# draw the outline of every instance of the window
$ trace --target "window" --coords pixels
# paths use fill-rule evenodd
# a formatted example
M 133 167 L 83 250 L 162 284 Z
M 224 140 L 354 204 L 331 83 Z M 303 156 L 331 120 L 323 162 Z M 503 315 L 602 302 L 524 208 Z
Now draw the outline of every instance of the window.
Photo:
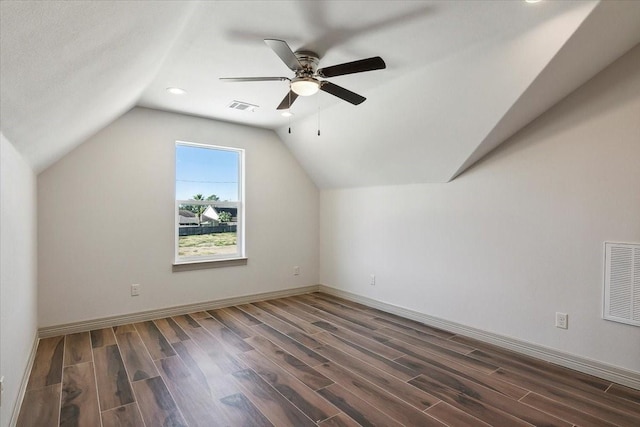
M 176 147 L 175 264 L 199 263 L 209 261 L 244 259 L 243 230 L 244 221 L 243 198 L 243 174 L 244 150 L 239 149 L 182 142 L 177 142 Z

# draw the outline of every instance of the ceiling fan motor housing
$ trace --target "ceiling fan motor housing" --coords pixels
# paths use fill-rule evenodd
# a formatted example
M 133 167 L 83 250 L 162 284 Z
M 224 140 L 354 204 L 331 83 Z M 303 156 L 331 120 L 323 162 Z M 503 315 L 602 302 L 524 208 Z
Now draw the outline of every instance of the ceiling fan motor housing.
M 317 79 L 316 71 L 319 63 L 318 55 L 313 51 L 300 50 L 294 53 L 301 67 L 295 71 L 296 77 L 291 80 L 291 90 L 296 94 L 302 96 L 310 96 L 316 94 L 321 85 L 321 81 Z
M 302 68 L 296 71 L 296 77 L 313 77 L 316 73 L 318 67 L 319 61 L 319 57 L 315 52 L 303 50 L 295 51 L 295 55 L 302 66 Z

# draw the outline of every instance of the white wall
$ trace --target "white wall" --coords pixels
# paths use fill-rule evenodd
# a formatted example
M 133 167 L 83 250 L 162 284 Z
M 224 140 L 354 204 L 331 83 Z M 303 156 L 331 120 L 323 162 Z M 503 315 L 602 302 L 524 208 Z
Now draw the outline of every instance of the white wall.
M 320 283 L 473 327 L 640 372 L 640 328 L 602 320 L 603 241 L 640 242 L 640 45 L 510 139 L 505 145 L 457 179 L 448 184 L 424 184 L 321 191 Z M 569 313 L 569 330 L 554 328 L 555 311 Z M 376 273 L 376 287 L 369 286 L 369 274 Z
M 0 321 L 0 375 L 5 376 L 4 393 L 0 410 L 0 426 L 9 426 L 11 414 L 17 399 L 23 375 L 26 371 L 37 328 L 37 316 L 36 235 L 36 176 L 11 143 L 0 132 Z
M 274 132 L 188 116 L 141 108 L 135 108 L 107 127 L 38 176 L 39 302 L 40 326 L 48 326 L 180 305 L 318 284 L 318 238 L 319 194 L 316 187 L 277 137 Z M 246 249 L 249 265 L 173 273 L 175 149 L 176 140 L 243 148 L 246 152 Z M 130 297 L 131 283 L 141 283 L 141 296 Z M 293 276 L 293 266 L 301 266 L 301 275 Z

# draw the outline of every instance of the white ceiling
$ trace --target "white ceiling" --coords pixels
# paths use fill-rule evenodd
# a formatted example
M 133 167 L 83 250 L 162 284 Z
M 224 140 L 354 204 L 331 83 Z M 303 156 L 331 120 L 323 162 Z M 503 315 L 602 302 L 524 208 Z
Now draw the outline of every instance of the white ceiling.
M 40 172 L 133 106 L 137 105 L 274 129 L 321 188 L 448 181 L 640 41 L 640 2 L 612 1 L 543 1 L 536 4 L 514 1 L 238 1 L 183 2 L 162 1 L 24 2 L 1 1 L 0 25 L 1 131 Z M 275 109 L 287 92 L 287 82 L 222 83 L 218 77 L 249 76 L 292 76 L 291 72 L 263 42 L 264 37 L 285 39 L 293 49 L 312 49 L 321 55 L 321 67 L 378 55 L 388 63 L 385 70 L 333 78 L 333 82 L 369 98 L 357 107 L 324 93 L 295 101 L 290 135 L 287 121 Z M 227 106 L 236 99 L 260 106 L 253 112 L 231 110 Z M 177 97 L 164 90 L 171 86 L 183 87 L 188 93 Z M 322 136 L 317 136 L 318 120 Z

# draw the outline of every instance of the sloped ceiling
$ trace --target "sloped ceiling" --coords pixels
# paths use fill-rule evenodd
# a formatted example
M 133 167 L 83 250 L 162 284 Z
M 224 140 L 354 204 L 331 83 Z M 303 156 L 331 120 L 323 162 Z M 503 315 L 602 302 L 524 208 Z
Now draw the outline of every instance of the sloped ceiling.
M 450 2 L 440 1 L 285 1 L 173 2 L 169 1 L 31 2 L 1 1 L 0 33 L 0 130 L 39 172 L 135 105 L 195 115 L 275 130 L 320 188 L 449 181 L 640 41 L 640 2 L 614 1 L 543 1 L 539 3 L 487 1 Z M 263 38 L 282 38 L 294 49 L 306 48 L 321 54 L 321 67 L 378 55 L 388 63 L 385 70 L 340 77 L 331 80 L 368 98 L 366 102 L 355 107 L 325 93 L 295 101 L 291 123 L 274 109 L 287 92 L 286 82 L 222 83 L 217 78 L 233 76 L 290 76 L 291 72 L 263 42 Z M 252 112 L 232 110 L 227 107 L 235 99 L 260 106 Z M 171 95 L 164 90 L 172 85 L 186 89 L 186 95 Z
M 0 125 L 3 133 L 26 158 L 38 172 L 43 170 L 90 136 L 135 105 L 143 91 L 153 79 L 188 19 L 191 8 L 177 2 L 123 2 L 95 1 L 77 2 L 55 1 L 1 1 L 0 6 Z

